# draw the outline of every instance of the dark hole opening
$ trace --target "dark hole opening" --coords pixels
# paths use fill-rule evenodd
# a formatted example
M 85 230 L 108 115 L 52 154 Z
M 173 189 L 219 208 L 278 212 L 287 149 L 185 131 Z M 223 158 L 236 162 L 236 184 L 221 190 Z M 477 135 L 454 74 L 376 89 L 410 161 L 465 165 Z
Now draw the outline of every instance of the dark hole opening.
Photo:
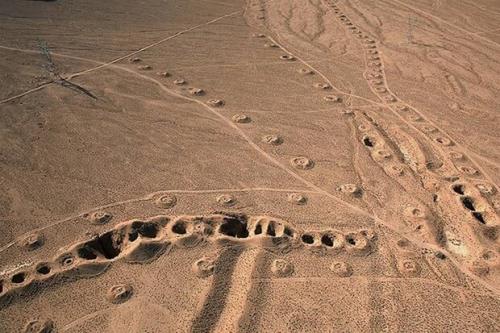
M 97 258 L 97 256 L 94 252 L 89 246 L 85 245 L 83 247 L 79 248 L 77 252 L 79 257 L 88 260 L 92 260 Z
M 469 210 L 474 211 L 476 210 L 472 198 L 468 197 L 463 197 L 462 200 L 462 202 L 465 208 L 467 208 Z
M 36 271 L 40 274 L 44 275 L 49 274 L 51 270 L 49 266 L 45 265 L 41 265 L 37 267 Z
M 272 236 L 272 237 L 276 236 L 275 226 L 274 222 L 271 221 L 268 225 L 267 230 L 267 235 Z
M 284 227 L 284 234 L 290 237 L 293 237 L 294 236 L 294 232 L 288 227 Z
M 308 244 L 312 244 L 314 243 L 314 239 L 312 235 L 307 234 L 303 234 L 301 238 L 304 243 Z
M 148 238 L 154 238 L 157 236 L 158 230 L 158 226 L 154 223 L 148 222 L 142 223 L 144 222 L 133 222 L 132 224 L 132 228 L 138 232 L 141 236 Z
M 18 273 L 13 276 L 11 281 L 14 283 L 20 283 L 24 282 L 26 274 L 23 272 L 19 272 L 21 273 Z
M 87 250 L 95 255 L 95 252 L 102 254 L 106 259 L 112 259 L 116 257 L 120 254 L 121 250 L 122 240 L 122 235 L 117 233 L 114 231 L 110 231 L 86 243 L 83 248 L 87 248 Z M 88 255 L 89 259 L 93 256 L 92 255 Z M 87 255 L 85 252 L 81 254 Z M 88 258 L 82 257 L 86 259 Z
M 323 244 L 329 247 L 333 247 L 334 243 L 334 237 L 331 235 L 326 234 L 322 236 L 321 239 L 322 244 Z
M 363 144 L 368 147 L 373 147 L 374 145 L 374 143 L 370 137 L 364 137 L 363 140 Z
M 481 223 L 484 224 L 486 224 L 486 222 L 483 215 L 481 214 L 483 213 L 477 212 L 472 212 L 473 217 Z
M 259 224 L 257 224 L 254 231 L 254 234 L 257 235 L 262 233 L 262 226 Z
M 240 238 L 244 238 L 248 237 L 248 234 L 247 225 L 246 221 L 242 219 L 232 218 L 225 218 L 224 221 L 220 227 L 220 232 L 225 235 L 232 237 Z
M 439 259 L 443 260 L 446 259 L 446 255 L 444 253 L 440 252 L 436 252 L 435 256 Z
M 186 226 L 184 222 L 180 221 L 179 221 L 172 227 L 172 231 L 177 234 L 186 234 Z
M 356 241 L 354 237 L 350 236 L 348 236 L 346 240 L 347 240 L 348 243 L 352 245 L 356 245 Z
M 128 237 L 129 241 L 133 242 L 134 241 L 138 238 L 139 232 L 138 234 L 137 230 L 133 230 L 129 233 Z
M 3 280 L 0 280 L 0 295 L 3 291 Z
M 464 186 L 461 184 L 454 184 L 452 187 L 453 191 L 458 194 L 463 195 L 464 193 Z

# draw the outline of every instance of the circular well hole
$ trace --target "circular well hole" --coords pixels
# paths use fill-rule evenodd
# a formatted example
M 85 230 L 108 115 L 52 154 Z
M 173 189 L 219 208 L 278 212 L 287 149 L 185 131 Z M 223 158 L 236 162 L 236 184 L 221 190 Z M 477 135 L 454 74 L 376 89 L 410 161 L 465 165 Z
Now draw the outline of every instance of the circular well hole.
M 308 234 L 303 234 L 301 238 L 304 243 L 308 244 L 312 244 L 314 243 L 314 239 L 312 235 Z
M 46 264 L 39 264 L 36 269 L 37 273 L 38 273 L 42 275 L 46 275 L 50 273 L 51 272 L 51 268 Z
M 334 243 L 334 237 L 332 235 L 326 234 L 322 236 L 321 239 L 322 244 L 329 247 L 333 247 Z
M 13 275 L 11 280 L 12 282 L 17 284 L 22 283 L 25 281 L 26 273 L 22 272 L 21 272 L 14 275 Z
M 180 221 L 179 221 L 172 227 L 172 231 L 177 234 L 186 234 L 186 226 L 184 222 Z

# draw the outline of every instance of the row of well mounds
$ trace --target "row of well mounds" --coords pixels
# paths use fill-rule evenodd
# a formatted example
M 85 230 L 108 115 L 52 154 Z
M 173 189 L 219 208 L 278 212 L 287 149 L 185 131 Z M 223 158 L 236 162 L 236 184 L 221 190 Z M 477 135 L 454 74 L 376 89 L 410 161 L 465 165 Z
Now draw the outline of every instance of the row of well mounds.
M 330 229 L 331 230 L 319 231 L 306 231 L 302 233 L 300 239 L 304 246 L 314 251 L 318 251 L 324 253 L 338 253 L 345 251 L 349 254 L 362 256 L 367 255 L 375 249 L 376 233 L 371 229 L 362 229 L 357 231 L 343 232 L 338 230 Z
M 335 3 L 329 3 L 332 8 L 334 13 L 342 25 L 344 25 L 348 32 L 352 33 L 358 38 L 364 50 L 367 68 L 365 75 L 367 81 L 372 90 L 380 99 L 386 103 L 391 104 L 398 101 L 397 97 L 392 94 L 388 89 L 385 79 L 384 68 L 376 40 L 371 37 L 354 24 L 348 16 L 344 13 L 341 10 Z
M 54 257 L 43 260 L 33 265 L 12 271 L 0 277 L 0 298 L 12 296 L 34 284 L 41 285 L 48 283 L 56 277 L 63 276 L 72 278 L 96 276 L 104 272 L 114 261 L 121 260 L 132 263 L 148 263 L 175 246 L 182 247 L 192 247 L 208 241 L 238 242 L 244 246 L 244 242 L 253 240 L 265 247 L 274 247 L 276 239 L 296 239 L 298 232 L 287 223 L 283 221 L 266 217 L 255 217 L 249 218 L 242 214 L 214 214 L 197 216 L 170 216 L 162 215 L 143 220 L 132 220 L 117 224 L 109 230 L 83 241 L 68 245 L 60 250 Z M 276 245 L 281 245 L 290 242 L 277 241 Z
M 135 219 L 117 224 L 109 230 L 63 248 L 53 257 L 8 273 L 0 277 L 0 298 L 13 296 L 35 284 L 40 287 L 58 277 L 78 278 L 95 276 L 103 273 L 114 261 L 121 260 L 131 263 L 147 263 L 167 252 L 173 247 L 191 247 L 210 242 L 245 246 L 260 247 L 281 252 L 286 252 L 303 247 L 311 249 L 322 248 L 330 254 L 345 250 L 349 253 L 360 255 L 368 254 L 373 248 L 375 236 L 374 232 L 368 229 L 344 233 L 334 230 L 304 232 L 294 227 L 288 222 L 267 216 L 248 216 L 244 214 L 222 213 L 224 214 L 170 216 L 162 215 L 140 220 Z M 197 266 L 207 266 L 204 262 Z
M 471 185 L 466 183 L 467 182 L 454 182 L 450 188 L 453 194 L 455 194 L 459 199 L 462 205 L 466 210 L 470 212 L 471 216 L 482 225 L 486 225 L 490 223 L 487 222 L 486 215 L 484 208 L 486 207 L 486 203 L 481 200 L 482 198 L 475 196 L 476 189 L 478 192 L 482 193 L 481 190 L 485 190 L 487 188 L 488 193 L 495 191 L 494 187 L 487 183 L 478 183 L 475 188 L 471 188 Z

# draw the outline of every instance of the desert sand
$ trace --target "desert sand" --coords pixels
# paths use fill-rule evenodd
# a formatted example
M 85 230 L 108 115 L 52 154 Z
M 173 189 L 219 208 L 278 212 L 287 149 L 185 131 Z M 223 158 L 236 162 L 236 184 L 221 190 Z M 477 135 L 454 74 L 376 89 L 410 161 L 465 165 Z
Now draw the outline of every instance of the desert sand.
M 0 332 L 500 332 L 500 98 L 500 2 L 496 0 L 377 0 L 138 0 L 50 0 L 0 2 Z

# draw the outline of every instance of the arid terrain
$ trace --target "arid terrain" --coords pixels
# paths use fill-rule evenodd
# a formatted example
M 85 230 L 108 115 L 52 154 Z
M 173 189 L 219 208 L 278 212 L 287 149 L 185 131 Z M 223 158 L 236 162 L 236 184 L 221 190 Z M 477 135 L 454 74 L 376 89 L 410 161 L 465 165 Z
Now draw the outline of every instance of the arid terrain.
M 496 0 L 120 0 L 0 1 L 0 332 L 500 332 L 500 2 Z

